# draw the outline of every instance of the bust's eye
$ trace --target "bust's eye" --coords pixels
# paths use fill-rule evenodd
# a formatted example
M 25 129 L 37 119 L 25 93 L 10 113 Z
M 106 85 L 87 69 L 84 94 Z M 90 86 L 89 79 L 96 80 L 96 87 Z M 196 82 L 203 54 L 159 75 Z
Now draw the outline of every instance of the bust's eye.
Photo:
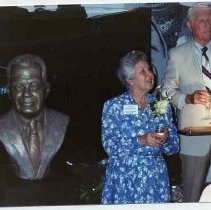
M 30 84 L 30 89 L 35 90 L 39 88 L 41 84 L 37 82 L 34 82 Z
M 12 85 L 12 88 L 16 91 L 20 91 L 24 89 L 23 85 L 19 84 L 16 84 Z

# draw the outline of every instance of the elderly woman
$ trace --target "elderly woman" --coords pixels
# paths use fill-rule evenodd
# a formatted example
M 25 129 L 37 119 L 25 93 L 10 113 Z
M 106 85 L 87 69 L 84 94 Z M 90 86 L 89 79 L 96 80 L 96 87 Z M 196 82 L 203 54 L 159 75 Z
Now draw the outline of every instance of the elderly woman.
M 147 61 L 147 57 L 143 52 L 137 51 L 132 51 L 122 58 L 117 73 L 118 77 L 128 90 L 119 96 L 107 101 L 104 105 L 102 116 L 102 142 L 105 150 L 109 156 L 104 183 L 104 187 L 102 197 L 102 204 L 109 204 L 144 203 L 155 203 L 170 202 L 170 190 L 168 173 L 166 164 L 162 154 L 169 155 L 177 153 L 179 149 L 177 130 L 172 122 L 171 107 L 168 105 L 165 112 L 157 116 L 155 110 L 150 108 L 150 104 L 155 104 L 156 98 L 148 92 L 154 87 L 154 74 Z M 157 127 L 163 126 L 163 133 L 156 132 Z

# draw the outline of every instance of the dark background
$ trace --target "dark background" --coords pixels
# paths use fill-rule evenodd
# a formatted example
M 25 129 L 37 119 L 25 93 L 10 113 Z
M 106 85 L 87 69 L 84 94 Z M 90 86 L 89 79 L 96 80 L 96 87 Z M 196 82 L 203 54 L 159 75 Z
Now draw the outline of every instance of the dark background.
M 88 19 L 84 8 L 79 5 L 62 6 L 55 12 L 40 10 L 30 13 L 25 9 L 14 7 L 0 7 L 0 66 L 7 66 L 9 61 L 15 56 L 26 53 L 36 54 L 42 57 L 45 61 L 47 66 L 48 78 L 51 85 L 51 91 L 46 101 L 47 106 L 67 114 L 70 118 L 69 129 L 67 133 L 66 140 L 68 148 L 64 151 L 68 151 L 68 161 L 73 162 L 78 175 L 82 177 L 82 192 L 86 191 L 87 195 L 82 199 L 84 203 L 99 203 L 100 194 L 102 187 L 99 183 L 102 183 L 101 176 L 95 174 L 96 164 L 106 156 L 101 144 L 101 114 L 104 102 L 114 96 L 121 94 L 125 89 L 116 78 L 115 71 L 121 57 L 130 51 L 135 49 L 144 51 L 150 56 L 151 46 L 151 14 L 150 9 L 145 8 L 141 8 L 127 12 L 89 18 Z M 177 184 L 180 182 L 180 164 L 178 156 L 171 156 L 166 159 L 170 172 L 171 184 Z M 11 107 L 7 95 L 0 97 L 0 115 L 4 113 Z M 0 87 L 5 86 L 6 82 L 5 70 L 0 67 Z M 87 175 L 88 170 L 79 164 L 86 163 L 92 171 Z M 87 177 L 95 177 L 95 180 L 90 181 Z M 94 195 L 91 189 L 98 189 Z
M 70 115 L 70 136 L 67 137 L 70 142 L 70 159 L 77 162 L 96 163 L 106 157 L 101 144 L 101 115 L 103 103 L 110 98 L 121 93 L 124 89 L 115 76 L 115 70 L 121 57 L 131 50 L 136 49 L 144 51 L 149 55 L 150 53 L 150 13 L 149 9 L 139 9 L 128 12 L 90 18 L 86 18 L 86 14 L 84 8 L 78 5 L 73 5 L 69 6 L 60 6 L 57 12 L 44 11 L 42 10 L 30 13 L 27 10 L 15 7 L 0 7 L 0 65 L 7 66 L 10 59 L 17 55 L 28 53 L 36 54 L 42 57 L 46 62 L 49 79 L 51 86 L 51 91 L 47 101 L 47 106 Z M 7 96 L 1 96 L 0 101 L 0 114 L 6 112 L 10 107 Z M 5 85 L 5 73 L 3 69 L 0 72 L 0 86 Z

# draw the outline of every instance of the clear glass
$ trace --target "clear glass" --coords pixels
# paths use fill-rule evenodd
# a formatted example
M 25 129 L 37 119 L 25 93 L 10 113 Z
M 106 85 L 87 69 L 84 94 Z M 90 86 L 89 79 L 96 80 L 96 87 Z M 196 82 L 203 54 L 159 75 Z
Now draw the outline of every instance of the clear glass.
M 155 128 L 155 132 L 160 135 L 163 135 L 165 131 L 165 129 L 163 125 L 161 124 L 157 125 Z
M 208 96 L 209 98 L 205 106 L 206 110 L 205 108 L 205 115 L 203 119 L 208 120 L 206 119 L 211 119 L 210 108 L 211 110 L 211 96 L 209 93 Z

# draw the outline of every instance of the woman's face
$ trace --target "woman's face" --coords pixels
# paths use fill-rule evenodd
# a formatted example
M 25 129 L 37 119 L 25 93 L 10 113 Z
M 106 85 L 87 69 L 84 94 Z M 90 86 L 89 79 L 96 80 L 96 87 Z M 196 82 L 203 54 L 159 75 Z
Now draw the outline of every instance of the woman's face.
M 129 84 L 131 89 L 135 89 L 142 92 L 148 92 L 153 88 L 154 84 L 154 74 L 150 68 L 149 64 L 145 61 L 140 61 L 135 65 L 134 70 L 134 77 L 130 79 L 128 79 Z

